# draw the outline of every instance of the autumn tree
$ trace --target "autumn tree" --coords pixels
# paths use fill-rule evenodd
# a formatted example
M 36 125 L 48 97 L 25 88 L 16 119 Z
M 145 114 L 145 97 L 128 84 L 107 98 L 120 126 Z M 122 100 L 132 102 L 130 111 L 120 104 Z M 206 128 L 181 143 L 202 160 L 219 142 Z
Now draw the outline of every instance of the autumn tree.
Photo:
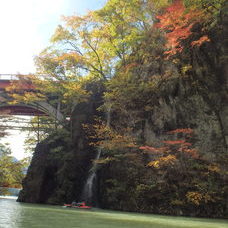
M 27 162 L 24 160 L 18 161 L 13 158 L 11 153 L 12 153 L 9 147 L 3 144 L 0 144 L 0 186 L 3 187 L 10 187 L 21 188 L 21 184 L 22 180 L 24 177 L 24 169 L 27 165 Z M 4 189 L 2 189 L 3 192 L 2 193 L 5 193 Z M 0 188 L 0 193 L 1 191 L 1 189 Z
M 141 0 L 133 0 L 129 2 L 121 0 L 110 0 L 102 9 L 90 12 L 84 16 L 79 16 L 77 15 L 63 18 L 64 22 L 64 25 L 59 25 L 51 39 L 52 45 L 43 52 L 37 59 L 40 71 L 44 70 L 46 72 L 60 74 L 63 78 L 72 75 L 93 75 L 93 77 L 97 77 L 105 79 L 112 77 L 120 61 L 122 65 L 126 63 L 126 58 L 133 50 L 136 44 L 138 44 L 147 31 L 149 31 L 154 19 L 154 13 L 169 3 L 165 0 L 159 2 L 152 0 L 145 1 Z M 49 64 L 49 71 L 44 69 Z
M 184 48 L 183 41 L 193 35 L 193 29 L 194 25 L 202 23 L 205 19 L 205 15 L 202 9 L 190 7 L 186 8 L 182 0 L 175 0 L 170 6 L 166 8 L 164 13 L 157 17 L 160 22 L 156 26 L 161 29 L 166 31 L 165 37 L 167 38 L 167 48 L 170 49 L 164 53 L 168 55 L 173 55 L 179 52 L 182 52 L 183 48 Z M 200 36 L 197 40 L 192 40 L 192 46 L 198 46 L 202 45 L 202 43 L 211 41 L 205 31 L 205 34 Z M 202 27 L 201 31 L 204 29 Z M 196 32 L 200 34 L 199 31 Z

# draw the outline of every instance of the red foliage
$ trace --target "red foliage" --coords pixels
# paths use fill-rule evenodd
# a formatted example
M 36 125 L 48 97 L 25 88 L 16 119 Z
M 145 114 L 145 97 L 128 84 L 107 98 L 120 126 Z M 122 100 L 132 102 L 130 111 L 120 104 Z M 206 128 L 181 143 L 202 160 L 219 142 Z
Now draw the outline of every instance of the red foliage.
M 181 136 L 185 138 L 184 139 L 176 140 L 170 140 L 164 141 L 162 142 L 168 146 L 163 147 L 159 147 L 157 148 L 149 146 L 143 146 L 139 147 L 139 149 L 145 151 L 143 152 L 151 153 L 159 155 L 159 156 L 158 160 L 154 160 L 149 163 L 149 166 L 159 167 L 159 164 L 167 160 L 167 158 L 174 156 L 175 160 L 175 162 L 177 158 L 182 159 L 183 157 L 179 154 L 185 155 L 186 159 L 187 158 L 199 159 L 198 149 L 192 148 L 191 149 L 192 143 L 186 141 L 187 138 L 189 138 L 189 134 L 193 134 L 193 130 L 190 128 L 184 128 L 180 129 L 176 129 L 172 131 L 167 132 L 171 134 L 179 133 L 183 133 L 186 134 Z M 168 156 L 166 155 L 169 154 Z
M 206 35 L 203 36 L 198 40 L 192 42 L 191 45 L 194 46 L 200 46 L 205 42 L 210 42 L 210 40 L 208 36 Z
M 193 132 L 194 131 L 190 128 L 184 128 L 182 129 L 177 129 L 167 132 L 170 134 L 181 133 L 192 134 Z
M 195 23 L 199 23 L 202 17 L 202 13 L 198 10 L 189 9 L 186 13 L 186 9 L 182 1 L 183 0 L 176 0 L 170 6 L 166 8 L 164 13 L 156 17 L 161 21 L 155 26 L 165 31 L 166 32 L 165 36 L 167 40 L 167 47 L 169 50 L 165 52 L 166 53 L 168 57 L 182 51 L 183 49 L 182 41 L 188 38 L 192 33 L 191 29 Z M 198 41 L 194 41 L 191 46 L 200 45 L 205 41 L 209 41 L 209 38 L 205 36 L 202 36 Z

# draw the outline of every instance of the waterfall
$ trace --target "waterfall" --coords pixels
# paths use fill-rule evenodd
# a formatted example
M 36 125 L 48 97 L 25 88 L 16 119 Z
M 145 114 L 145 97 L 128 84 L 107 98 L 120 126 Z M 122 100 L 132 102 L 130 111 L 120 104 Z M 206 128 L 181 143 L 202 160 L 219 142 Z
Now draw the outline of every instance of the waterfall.
M 91 204 L 97 203 L 96 196 L 93 194 L 96 193 L 96 186 L 97 188 L 96 182 L 97 176 L 96 172 L 97 168 L 97 164 L 96 161 L 100 158 L 102 150 L 101 148 L 98 148 L 96 156 L 94 160 L 94 163 L 92 168 L 89 173 L 88 177 L 83 188 L 83 190 L 81 196 L 81 201 L 85 201 L 87 203 L 93 205 Z M 106 127 L 110 128 L 111 116 L 111 105 L 107 105 L 106 120 Z
M 89 204 L 92 204 L 93 202 L 94 194 L 93 196 L 94 191 L 94 187 L 96 187 L 95 180 L 96 182 L 96 173 L 97 165 L 96 161 L 100 158 L 101 152 L 101 148 L 98 148 L 97 154 L 94 160 L 94 163 L 92 169 L 90 171 L 82 192 L 81 200 L 84 201 Z
M 111 117 L 111 107 L 110 104 L 107 108 L 107 112 L 106 117 L 107 118 L 106 127 L 110 128 L 108 127 L 110 127 Z

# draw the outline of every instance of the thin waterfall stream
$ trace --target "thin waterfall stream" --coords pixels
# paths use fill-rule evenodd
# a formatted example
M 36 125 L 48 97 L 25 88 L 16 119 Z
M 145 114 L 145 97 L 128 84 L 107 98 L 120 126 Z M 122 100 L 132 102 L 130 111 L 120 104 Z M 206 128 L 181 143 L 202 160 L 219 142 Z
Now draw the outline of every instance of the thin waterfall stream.
M 94 163 L 92 168 L 89 173 L 88 177 L 85 184 L 83 188 L 82 195 L 82 200 L 89 204 L 93 203 L 93 196 L 95 184 L 96 178 L 96 173 L 97 165 L 96 161 L 100 158 L 101 152 L 102 151 L 101 148 L 98 148 L 97 154 L 94 160 Z

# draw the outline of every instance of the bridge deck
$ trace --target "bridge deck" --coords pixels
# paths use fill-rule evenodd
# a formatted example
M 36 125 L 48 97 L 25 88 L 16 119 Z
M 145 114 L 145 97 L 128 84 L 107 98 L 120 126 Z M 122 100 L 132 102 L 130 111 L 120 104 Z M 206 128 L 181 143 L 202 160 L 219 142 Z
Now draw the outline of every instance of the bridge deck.
M 10 80 L 1 80 L 0 78 L 0 89 L 6 89 L 6 87 L 10 86 L 11 82 Z
M 14 84 L 13 90 L 12 92 L 23 94 L 23 92 L 34 92 L 38 91 L 36 87 L 32 82 L 32 80 L 28 80 L 35 76 L 31 74 L 29 75 L 24 75 L 8 74 L 2 75 L 4 74 L 0 74 L 0 115 L 7 115 L 5 114 L 12 115 L 23 115 L 28 116 L 47 115 L 51 116 L 55 118 L 60 122 L 64 121 L 65 120 L 65 116 L 57 109 L 59 108 L 54 107 L 46 101 L 41 101 L 31 102 L 31 104 L 20 104 L 13 106 L 12 105 L 8 105 L 7 102 L 9 102 L 11 98 L 10 94 L 7 94 L 10 91 L 7 91 L 7 87 L 9 87 L 13 82 Z M 48 75 L 35 75 L 37 76 L 41 79 L 45 79 Z M 6 96 L 8 95 L 8 99 Z
M 42 116 L 40 115 L 45 116 L 48 114 L 45 114 L 45 113 L 38 110 L 34 108 L 22 106 L 18 106 L 14 105 L 16 106 L 10 105 L 12 106 L 6 106 L 0 107 L 0 115 L 16 115 L 33 116 L 39 116 L 37 115 Z

